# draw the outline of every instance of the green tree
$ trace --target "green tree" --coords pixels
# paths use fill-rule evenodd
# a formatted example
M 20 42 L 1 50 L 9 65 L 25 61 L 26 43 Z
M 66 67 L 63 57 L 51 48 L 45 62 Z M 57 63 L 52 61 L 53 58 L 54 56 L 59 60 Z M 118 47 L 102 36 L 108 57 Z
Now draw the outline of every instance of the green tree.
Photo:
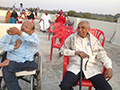
M 83 13 L 83 17 L 86 18 L 91 19 L 92 18 L 92 14 L 90 13 Z
M 71 10 L 68 12 L 69 17 L 70 16 L 76 16 L 77 14 L 75 11 Z

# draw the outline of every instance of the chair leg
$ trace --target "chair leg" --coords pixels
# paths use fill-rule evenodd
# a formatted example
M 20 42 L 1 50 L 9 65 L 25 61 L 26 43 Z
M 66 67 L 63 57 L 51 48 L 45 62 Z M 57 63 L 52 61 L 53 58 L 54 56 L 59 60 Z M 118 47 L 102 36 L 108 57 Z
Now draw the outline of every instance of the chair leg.
M 29 90 L 33 90 L 34 84 L 34 79 L 33 81 L 34 78 L 32 74 L 31 79 L 31 89 Z
M 1 88 L 2 77 L 0 77 L 0 90 Z
M 92 90 L 92 87 L 89 87 L 89 90 Z
M 41 56 L 39 56 L 37 61 L 38 65 L 37 72 L 37 79 L 36 77 L 37 85 L 37 90 L 41 90 L 41 75 L 40 77 L 41 74 L 42 69 L 41 71 L 42 67 L 41 69 L 42 66 L 40 65 L 42 65 Z
M 49 31 L 48 40 L 50 40 L 50 33 Z
M 40 88 L 37 90 L 41 90 L 42 85 L 41 80 L 42 82 L 42 59 L 40 55 L 40 81 L 39 79 L 40 84 Z
M 50 59 L 52 62 L 52 57 L 53 47 L 51 45 L 51 48 Z

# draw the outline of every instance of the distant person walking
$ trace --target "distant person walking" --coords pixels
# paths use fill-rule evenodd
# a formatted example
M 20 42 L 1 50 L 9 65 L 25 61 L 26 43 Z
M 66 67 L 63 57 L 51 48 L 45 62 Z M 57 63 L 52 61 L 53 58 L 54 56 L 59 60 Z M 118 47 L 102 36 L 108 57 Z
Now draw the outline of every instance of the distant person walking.
M 46 32 L 50 25 L 50 16 L 48 15 L 48 11 L 45 11 L 45 14 L 42 15 L 40 21 L 39 22 L 40 26 L 40 30 L 43 30 L 41 31 Z
M 15 7 L 16 4 L 16 2 L 13 6 L 13 10 L 16 10 L 16 5 Z
M 8 19 L 11 17 L 11 13 L 9 8 L 6 14 L 5 21 L 5 23 L 8 23 Z

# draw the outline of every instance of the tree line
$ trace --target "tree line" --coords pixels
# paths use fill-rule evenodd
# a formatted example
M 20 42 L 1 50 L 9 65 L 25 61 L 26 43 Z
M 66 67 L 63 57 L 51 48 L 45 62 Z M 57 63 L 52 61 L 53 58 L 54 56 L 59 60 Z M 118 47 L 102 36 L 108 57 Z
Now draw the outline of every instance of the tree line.
M 73 10 L 70 10 L 65 12 L 69 13 L 68 14 L 68 16 L 76 17 L 80 18 L 84 18 L 98 20 L 106 21 L 113 22 L 117 22 L 117 20 L 120 16 L 120 13 L 115 14 L 117 15 L 105 14 L 107 15 L 99 14 L 95 14 L 88 12 L 77 12 Z M 55 14 L 59 12 L 59 10 L 49 10 L 47 11 L 51 14 Z M 8 8 L 12 10 L 12 8 L 8 7 L 0 7 L 0 11 L 2 9 L 3 10 L 7 10 Z M 34 13 L 36 8 L 28 8 L 28 10 L 31 10 L 32 9 Z M 46 10 L 43 9 L 41 9 L 37 12 L 43 12 Z

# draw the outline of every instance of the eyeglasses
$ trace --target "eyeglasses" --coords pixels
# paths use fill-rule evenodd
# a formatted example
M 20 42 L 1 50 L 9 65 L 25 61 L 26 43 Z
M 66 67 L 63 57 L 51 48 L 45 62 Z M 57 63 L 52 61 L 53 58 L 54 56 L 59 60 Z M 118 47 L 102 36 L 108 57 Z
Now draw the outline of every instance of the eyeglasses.
M 30 29 L 30 27 L 25 25 L 20 26 L 22 27 L 26 27 L 24 28 Z
M 89 27 L 83 27 L 85 26 L 79 27 L 78 25 L 78 29 L 87 29 Z

